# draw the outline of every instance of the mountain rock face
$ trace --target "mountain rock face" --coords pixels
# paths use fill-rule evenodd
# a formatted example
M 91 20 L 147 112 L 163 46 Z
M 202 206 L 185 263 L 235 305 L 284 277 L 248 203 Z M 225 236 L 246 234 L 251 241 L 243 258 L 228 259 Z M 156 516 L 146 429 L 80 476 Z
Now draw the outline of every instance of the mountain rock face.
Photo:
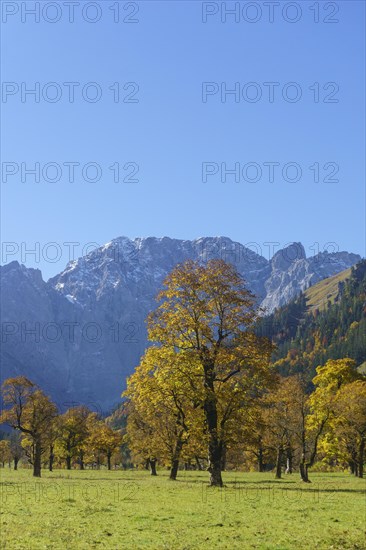
M 314 284 L 324 279 L 342 271 L 360 261 L 360 256 L 346 252 L 328 253 L 320 253 L 310 258 L 306 258 L 305 251 L 301 243 L 293 243 L 293 244 L 277 252 L 272 258 L 270 262 L 270 275 L 265 283 L 265 296 L 261 304 L 267 313 L 271 313 L 277 308 L 287 303 L 298 294 Z
M 174 266 L 190 258 L 204 263 L 211 259 L 220 258 L 233 264 L 245 279 L 250 290 L 257 296 L 259 304 L 269 313 L 285 303 L 312 284 L 341 271 L 360 261 L 360 256 L 343 252 L 329 254 L 322 253 L 307 259 L 302 244 L 295 243 L 277 252 L 270 261 L 242 245 L 224 237 L 206 238 L 189 241 L 161 238 L 131 239 L 120 237 L 87 255 L 69 263 L 63 272 L 44 283 L 40 271 L 12 262 L 1 268 L 2 378 L 24 374 L 50 393 L 62 408 L 81 403 L 87 404 L 91 409 L 104 412 L 120 402 L 120 395 L 125 386 L 126 377 L 132 373 L 145 349 L 147 342 L 145 319 L 148 313 L 156 307 L 155 297 L 162 285 L 164 279 Z

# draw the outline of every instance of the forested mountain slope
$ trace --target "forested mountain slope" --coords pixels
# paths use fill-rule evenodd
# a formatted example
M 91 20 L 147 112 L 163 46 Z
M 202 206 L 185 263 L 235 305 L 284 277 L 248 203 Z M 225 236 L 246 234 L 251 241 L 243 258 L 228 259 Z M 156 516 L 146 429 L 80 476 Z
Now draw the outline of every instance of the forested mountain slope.
M 324 363 L 330 358 L 334 359 L 348 357 L 354 359 L 360 367 L 366 360 L 366 261 L 364 260 L 355 266 L 333 277 L 324 280 L 310 288 L 286 305 L 278 309 L 272 314 L 261 319 L 258 325 L 257 332 L 270 338 L 276 343 L 277 349 L 273 356 L 273 361 L 283 375 L 304 372 L 309 380 L 314 376 L 316 367 Z

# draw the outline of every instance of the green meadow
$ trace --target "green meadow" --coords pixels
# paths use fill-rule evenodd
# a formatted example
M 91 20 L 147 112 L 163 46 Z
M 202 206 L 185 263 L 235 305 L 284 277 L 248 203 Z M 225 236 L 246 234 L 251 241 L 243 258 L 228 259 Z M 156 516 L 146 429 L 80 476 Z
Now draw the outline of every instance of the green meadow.
M 311 473 L 312 484 L 303 484 L 296 473 L 276 481 L 272 473 L 252 473 L 224 472 L 224 489 L 208 487 L 207 472 L 183 471 L 176 482 L 168 481 L 168 471 L 160 470 L 158 477 L 151 477 L 147 471 L 75 471 L 57 470 L 53 472 L 43 471 L 41 480 L 33 478 L 31 470 L 21 469 L 17 472 L 4 467 L 1 471 L 1 550 L 24 549 L 70 550 L 95 548 L 104 549 L 138 549 L 142 548 L 179 550 L 210 549 L 322 550 L 366 549 L 366 505 L 365 480 L 355 478 L 345 473 Z

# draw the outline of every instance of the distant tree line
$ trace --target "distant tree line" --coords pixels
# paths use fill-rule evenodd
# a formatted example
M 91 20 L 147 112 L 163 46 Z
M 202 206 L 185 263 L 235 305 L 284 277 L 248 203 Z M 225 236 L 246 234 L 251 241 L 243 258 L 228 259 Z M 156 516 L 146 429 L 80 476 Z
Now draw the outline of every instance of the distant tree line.
M 0 421 L 9 425 L 13 428 L 14 432 L 0 441 L 0 463 L 13 461 L 16 470 L 20 459 L 25 458 L 33 467 L 33 475 L 40 478 L 42 465 L 52 471 L 55 464 L 59 467 L 63 466 L 68 469 L 75 467 L 82 469 L 86 466 L 98 468 L 104 464 L 110 469 L 114 465 L 126 462 L 123 453 L 122 435 L 119 430 L 115 430 L 94 412 L 83 406 L 74 407 L 61 414 L 57 411 L 57 407 L 43 391 L 35 384 L 24 376 L 9 378 L 3 384 L 2 389 L 3 399 L 5 407 L 0 417 Z

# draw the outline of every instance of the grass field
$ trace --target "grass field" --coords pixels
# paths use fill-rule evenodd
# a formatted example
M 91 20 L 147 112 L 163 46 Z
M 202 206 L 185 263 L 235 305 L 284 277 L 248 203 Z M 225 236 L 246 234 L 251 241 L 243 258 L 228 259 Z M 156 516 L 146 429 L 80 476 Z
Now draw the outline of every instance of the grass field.
M 307 305 L 312 312 L 316 309 L 322 310 L 326 308 L 329 300 L 333 304 L 339 293 L 338 284 L 351 276 L 351 267 L 331 277 L 324 279 L 305 291 L 305 295 L 307 298 Z
M 4 468 L 1 473 L 1 549 L 44 549 L 67 550 L 96 548 L 105 549 L 137 549 L 141 548 L 182 550 L 195 549 L 284 549 L 328 550 L 366 549 L 365 535 L 366 521 L 365 480 L 356 479 L 347 474 L 311 474 L 312 484 L 300 483 L 297 473 L 276 481 L 272 473 L 224 473 L 225 487 L 221 490 L 207 487 L 207 472 L 180 472 L 179 481 L 169 482 L 166 471 L 160 471 L 158 477 L 152 478 L 147 471 L 75 471 L 55 470 L 52 474 L 44 470 L 42 479 L 32 478 L 30 470 L 21 469 L 17 472 Z

